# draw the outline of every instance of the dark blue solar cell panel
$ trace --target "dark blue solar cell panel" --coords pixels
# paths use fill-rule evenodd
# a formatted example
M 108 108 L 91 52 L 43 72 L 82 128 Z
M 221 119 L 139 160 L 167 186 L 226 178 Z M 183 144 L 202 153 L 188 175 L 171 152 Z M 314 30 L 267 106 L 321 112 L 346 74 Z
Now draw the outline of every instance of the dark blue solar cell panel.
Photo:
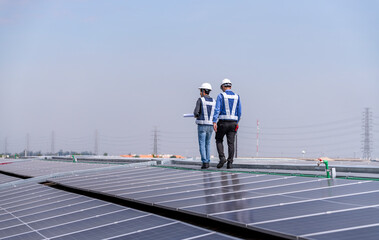
M 8 203 L 11 201 L 21 199 L 27 199 L 32 197 L 37 196 L 42 193 L 51 191 L 51 189 L 47 188 L 38 188 L 40 189 L 23 190 L 25 191 L 16 192 L 6 195 L 7 196 L 3 195 L 1 201 L 0 200 L 0 205 Z
M 40 220 L 51 217 L 55 217 L 55 216 L 69 213 L 88 208 L 95 207 L 105 204 L 106 203 L 96 200 L 89 200 L 91 201 L 81 202 L 83 203 L 69 205 L 51 210 L 33 214 L 21 217 L 20 218 L 22 221 L 27 222 L 39 221 Z
M 327 200 L 339 203 L 350 204 L 354 204 L 358 206 L 364 206 L 375 205 L 379 205 L 379 192 L 372 192 L 374 193 L 359 194 L 351 196 L 338 197 L 329 199 Z
M 179 187 L 164 189 L 157 189 L 140 192 L 130 193 L 129 191 L 121 192 L 120 196 L 121 195 L 123 197 L 135 199 L 143 198 L 144 197 L 160 195 L 174 193 L 180 191 L 189 191 L 194 190 L 201 189 L 201 186 L 197 186 L 195 185 L 193 186 Z
M 128 184 L 132 182 L 137 182 L 137 177 L 141 177 L 139 172 L 136 177 L 129 174 L 115 174 L 110 173 L 99 177 L 95 176 L 83 177 L 79 177 L 76 179 L 52 179 L 52 181 L 61 183 L 67 185 L 83 186 L 85 187 L 89 186 L 90 187 L 99 185 L 99 183 L 104 186 L 111 185 L 118 183 L 123 183 Z M 152 178 L 157 175 L 153 173 L 147 173 L 145 174 L 149 179 Z M 140 181 L 146 181 L 143 177 Z M 112 178 L 109 178 L 109 175 L 110 174 L 112 175 Z M 160 175 L 164 176 L 164 173 Z
M 4 238 L 1 239 L 3 240 L 38 240 L 47 239 L 45 238 L 39 234 L 35 232 L 30 232 L 28 233 L 22 234 L 10 237 Z
M 39 193 L 39 194 L 32 197 L 28 198 L 22 196 L 18 199 L 13 199 L 7 203 L 1 204 L 0 205 L 4 208 L 9 208 L 17 206 L 26 206 L 32 202 L 41 201 L 45 199 L 50 199 L 60 197 L 68 194 L 64 192 L 60 192 L 52 191 L 51 192 L 47 192 Z
M 94 240 L 108 238 L 114 236 L 119 236 L 124 234 L 129 233 L 148 228 L 155 227 L 166 224 L 173 221 L 157 216 L 152 215 L 143 217 L 131 220 L 120 222 L 105 226 L 87 230 L 80 232 L 55 238 L 50 239 L 74 240 L 83 239 Z
M 263 194 L 284 194 L 288 192 L 301 191 L 317 188 L 328 187 L 328 183 L 326 180 L 322 179 L 306 178 L 310 181 L 304 181 L 305 178 L 304 178 L 299 177 L 295 178 L 293 184 L 284 185 L 284 184 L 280 186 L 273 186 L 268 188 L 264 188 L 255 190 L 253 191 Z
M 82 220 L 73 222 L 58 226 L 45 229 L 39 230 L 40 233 L 49 238 L 54 238 L 52 237 L 68 234 L 74 232 L 85 231 L 88 229 L 100 227 L 104 225 L 111 224 L 141 216 L 147 215 L 146 213 L 142 213 L 138 211 L 132 210 L 126 210 L 118 212 L 109 214 Z
M 5 196 L 12 194 L 18 193 L 21 192 L 28 190 L 36 189 L 40 189 L 44 187 L 42 185 L 32 184 L 25 184 L 25 185 L 14 187 L 16 186 L 7 187 L 9 188 L 0 189 L 0 195 Z
M 281 206 L 270 207 L 252 210 L 238 211 L 227 213 L 223 213 L 214 215 L 215 218 L 244 224 L 252 224 L 257 223 L 262 221 L 266 221 L 292 217 L 325 212 L 338 210 L 350 208 L 353 206 L 334 203 L 323 201 L 313 201 L 307 202 L 294 204 L 290 204 Z
M 337 229 L 353 227 L 364 225 L 373 224 L 379 223 L 379 209 L 375 208 L 369 208 L 365 209 L 362 209 L 342 212 L 318 215 L 287 220 L 254 225 L 252 226 L 255 227 L 262 228 L 266 230 L 273 231 L 295 236 L 333 230 Z
M 208 231 L 198 228 L 193 227 L 182 223 L 175 223 L 168 225 L 148 230 L 143 230 L 140 232 L 122 236 L 118 237 L 113 240 L 132 239 L 145 239 L 176 240 L 183 239 L 197 236 L 208 233 Z
M 0 232 L 0 238 L 10 237 L 11 236 L 18 235 L 24 233 L 26 233 L 32 231 L 28 226 L 24 225 L 18 225 L 20 226 L 16 226 L 3 229 Z
M 204 185 L 187 186 L 183 187 L 183 186 L 174 187 L 166 189 L 161 189 L 155 190 L 153 189 L 149 191 L 140 192 L 136 193 L 131 193 L 127 191 L 121 194 L 124 197 L 132 198 L 137 199 L 144 201 L 146 201 L 142 199 L 149 197 L 150 198 L 154 196 L 158 196 L 175 193 L 185 191 L 203 190 L 208 188 L 212 188 L 212 185 L 202 184 Z M 214 188 L 218 188 L 218 193 L 224 193 L 241 190 L 250 189 L 259 188 L 258 186 L 262 187 L 265 186 L 272 186 L 273 184 L 271 181 L 267 182 L 259 182 L 259 180 L 255 180 L 258 178 L 249 178 L 253 181 L 250 183 L 239 184 L 238 179 L 228 181 L 224 181 L 225 185 L 220 184 L 216 183 L 214 184 Z M 288 180 L 283 178 L 283 182 L 291 183 L 292 182 L 300 182 L 294 178 L 288 178 Z M 309 181 L 307 179 L 302 181 Z M 216 189 L 212 191 L 217 191 Z
M 1 229 L 6 228 L 13 226 L 22 224 L 22 222 L 15 218 L 12 218 L 4 221 L 0 221 L 0 232 L 1 230 Z
M 199 240 L 221 240 L 240 239 L 238 238 L 233 237 L 225 235 L 224 235 L 217 233 L 212 233 L 210 234 L 206 234 L 203 236 L 201 236 L 194 239 Z
M 19 178 L 9 176 L 1 174 L 0 177 L 0 184 L 6 183 L 19 180 Z
M 69 213 L 67 214 L 63 214 L 51 217 L 45 220 L 36 221 L 36 222 L 29 223 L 29 226 L 35 229 L 39 229 L 46 228 L 71 222 L 89 218 L 108 213 L 116 212 L 117 211 L 124 210 L 127 208 L 112 204 L 109 204 L 105 206 L 101 206 L 85 210 L 85 208 L 82 209 L 76 212 Z
M 184 192 L 180 189 L 176 192 L 161 195 L 144 197 L 138 199 L 148 202 L 154 202 L 156 203 L 180 199 L 197 196 L 211 195 L 220 194 L 226 194 L 230 192 L 234 192 L 240 190 L 240 191 L 247 190 L 255 187 L 264 185 L 268 185 L 270 183 L 257 182 L 259 181 L 266 181 L 260 177 L 259 179 L 254 179 L 256 181 L 251 181 L 251 183 L 244 182 L 237 185 L 229 184 L 222 187 L 222 184 L 212 183 L 207 183 L 202 185 L 201 188 L 189 191 L 190 192 Z M 253 180 L 253 179 L 244 179 L 247 180 Z M 246 194 L 247 192 L 242 193 Z
M 277 192 L 280 187 L 276 187 L 271 181 L 257 184 L 247 184 L 242 187 L 238 186 L 231 186 L 228 188 L 209 189 L 205 189 L 202 191 L 197 191 L 198 196 L 197 198 L 183 199 L 182 201 L 178 193 L 176 197 L 180 200 L 165 202 L 155 202 L 156 204 L 168 207 L 175 208 L 180 208 L 193 205 L 221 202 L 239 199 L 243 199 L 261 196 L 267 195 L 268 194 L 259 193 L 260 190 L 256 188 L 266 188 L 271 189 L 275 188 Z M 323 185 L 326 181 L 318 181 L 312 182 L 301 183 L 302 188 L 309 187 L 315 188 Z M 182 194 L 190 198 L 192 193 L 196 197 L 194 193 L 190 192 Z M 139 200 L 145 201 L 154 199 L 154 197 L 150 198 L 140 198 Z M 241 188 L 243 189 L 251 187 L 251 190 L 246 190 L 242 191 Z M 287 183 L 291 184 L 292 179 L 288 179 Z M 275 184 L 279 184 L 280 181 L 275 181 Z M 289 201 L 291 198 L 284 197 Z M 162 198 L 167 198 L 167 196 L 162 196 Z M 282 183 L 284 181 L 287 179 L 283 179 Z M 254 202 L 258 202 L 258 200 Z
M 208 204 L 212 204 L 216 202 L 229 201 L 229 200 L 246 198 L 247 196 L 251 197 L 252 194 L 247 193 L 249 192 L 245 192 L 239 191 L 241 192 L 232 192 L 223 194 L 211 195 L 213 194 L 200 195 L 199 193 L 190 198 L 186 199 L 179 200 L 160 203 L 155 204 L 171 208 L 182 208 L 193 205 Z M 257 193 L 255 196 L 259 196 Z
M 55 202 L 50 204 L 46 204 L 41 206 L 38 206 L 24 210 L 21 210 L 13 213 L 15 216 L 20 217 L 28 215 L 35 214 L 40 212 L 52 210 L 56 208 L 62 207 L 69 206 L 72 204 L 76 204 L 82 202 L 91 200 L 88 197 L 76 196 L 74 194 L 72 199 L 64 200 L 60 202 Z
M 212 196 L 206 197 L 209 204 L 200 206 L 184 208 L 180 209 L 190 212 L 194 212 L 202 214 L 211 214 L 215 213 L 222 212 L 252 208 L 272 205 L 284 203 L 288 203 L 292 202 L 299 201 L 299 199 L 287 197 L 279 195 L 275 195 L 277 196 L 262 197 L 250 199 L 243 200 L 229 201 L 231 199 L 224 199 L 224 201 L 228 201 L 230 202 L 213 203 L 217 201 L 212 201 Z M 241 199 L 241 197 L 236 194 L 236 199 Z M 190 200 L 187 204 L 191 204 Z
M 206 183 L 208 184 L 204 184 L 198 185 L 198 187 L 188 192 L 183 191 L 186 189 L 179 187 L 178 186 L 177 190 L 169 194 L 157 195 L 159 196 L 144 197 L 138 198 L 141 200 L 148 202 L 158 202 L 167 201 L 186 198 L 189 197 L 200 196 L 214 194 L 226 193 L 232 191 L 233 187 L 235 189 L 244 189 L 245 186 L 250 184 L 242 183 L 243 185 L 234 186 L 234 185 L 229 184 L 224 187 L 219 183 Z M 226 183 L 228 182 L 224 182 L 222 183 Z
M 333 239 L 354 240 L 378 240 L 379 236 L 379 226 L 372 226 L 374 227 L 369 227 L 351 230 L 349 230 L 338 232 L 326 234 L 318 235 L 307 237 L 306 238 L 306 239 L 313 240 L 329 240 Z
M 36 207 L 43 206 L 56 203 L 56 202 L 60 202 L 64 200 L 71 199 L 74 197 L 75 197 L 75 195 L 69 194 L 62 195 L 58 192 L 57 191 L 57 195 L 50 198 L 44 198 L 42 197 L 37 200 L 35 198 L 33 201 L 29 200 L 29 199 L 22 204 L 20 204 L 20 203 L 13 207 L 6 207 L 7 211 L 11 212 L 15 212 L 25 210 L 23 209 L 28 209 Z
M 5 221 L 11 219 L 12 219 L 15 217 L 8 213 L 4 213 L 6 214 L 1 214 L 0 217 L 0 221 Z
M 368 182 L 368 181 L 358 184 L 354 184 L 357 182 L 355 181 L 350 180 L 348 185 L 339 185 L 336 187 L 330 187 L 322 189 L 310 189 L 310 191 L 296 193 L 288 194 L 286 195 L 290 196 L 304 198 L 312 199 L 313 198 L 319 198 L 330 197 L 348 194 L 359 192 L 371 191 L 379 189 L 379 182 Z
M 179 186 L 183 185 L 196 184 L 196 180 L 191 183 L 184 182 L 184 183 L 179 180 L 178 181 L 178 182 L 173 183 L 169 183 L 163 184 L 162 182 L 160 183 L 156 183 L 146 182 L 142 184 L 135 184 L 137 185 L 131 184 L 126 184 L 128 183 L 122 184 L 115 183 L 111 186 L 100 186 L 88 187 L 90 188 L 97 191 L 105 192 L 113 194 L 117 192 L 130 193 L 136 192 L 154 190 L 152 189 L 170 188 L 174 186 Z M 143 185 L 144 186 L 139 186 L 139 185 Z
M 122 188 L 125 188 L 125 192 L 129 192 L 130 193 L 138 191 L 147 191 L 155 189 L 167 188 L 180 187 L 184 186 L 193 185 L 199 186 L 199 188 L 206 188 L 211 186 L 215 187 L 220 186 L 226 186 L 236 184 L 242 184 L 254 181 L 250 178 L 257 178 L 252 175 L 246 175 L 237 180 L 231 179 L 227 177 L 224 178 L 219 176 L 206 176 L 202 175 L 188 176 L 182 174 L 173 179 L 171 179 L 167 176 L 162 177 L 162 180 L 157 182 L 156 181 L 152 182 L 152 179 L 149 178 L 148 180 L 144 179 L 143 183 L 136 182 L 132 181 L 121 186 L 105 186 L 101 185 L 100 188 L 94 187 L 92 188 L 94 189 L 112 193 L 117 192 Z M 236 173 L 232 178 L 235 176 L 238 177 Z M 115 181 L 118 179 L 116 177 Z
M 129 192 L 135 192 L 136 190 L 141 191 L 145 189 L 150 190 L 158 188 L 175 187 L 185 185 L 204 185 L 204 187 L 211 187 L 211 185 L 216 186 L 224 184 L 227 185 L 234 184 L 232 179 L 228 178 L 228 176 L 224 177 L 219 175 L 211 174 L 213 175 L 196 175 L 190 176 L 179 174 L 174 179 L 170 179 L 173 177 L 169 174 L 162 176 L 162 181 L 156 182 L 158 181 L 151 181 L 154 179 L 147 178 L 143 179 L 144 184 L 137 181 L 131 180 L 130 182 L 126 182 L 124 186 L 126 191 L 127 187 Z M 246 180 L 244 179 L 255 178 L 257 177 L 253 175 L 245 175 L 240 177 L 241 184 L 250 180 Z M 108 191 L 114 191 L 111 189 L 116 189 L 120 188 L 119 186 L 114 188 L 110 187 L 105 188 Z M 231 177 L 239 175 L 235 174 L 234 175 L 230 175 Z M 116 177 L 115 181 L 118 179 Z

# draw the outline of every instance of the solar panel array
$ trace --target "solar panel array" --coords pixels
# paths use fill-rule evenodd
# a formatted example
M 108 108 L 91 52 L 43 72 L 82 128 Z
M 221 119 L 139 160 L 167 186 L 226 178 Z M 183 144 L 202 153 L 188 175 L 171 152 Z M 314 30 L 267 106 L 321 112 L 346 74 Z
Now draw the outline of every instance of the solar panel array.
M 211 239 L 236 239 L 231 237 L 152 214 L 128 208 L 107 202 L 33 183 L 20 186 L 0 190 L 0 239 L 38 240 L 43 239 L 88 239 L 92 240 L 101 239 L 196 239 L 202 240 Z
M 55 178 L 50 180 L 57 183 L 89 191 L 103 193 L 121 198 L 210 218 L 220 221 L 275 235 L 292 239 L 375 239 L 379 239 L 379 182 L 371 181 L 360 181 L 337 179 L 311 178 L 290 176 L 258 175 L 244 173 L 211 171 L 193 171 L 151 167 L 143 167 L 132 169 L 122 169 L 92 173 L 85 173 L 75 176 Z
M 19 175 L 32 177 L 48 175 L 63 172 L 75 171 L 82 170 L 95 169 L 99 169 L 109 167 L 112 165 L 98 164 L 78 163 L 72 164 L 74 163 L 64 162 L 49 161 L 39 160 L 27 160 L 23 161 L 18 161 L 10 162 L 7 164 L 0 165 L 0 171 L 10 172 Z

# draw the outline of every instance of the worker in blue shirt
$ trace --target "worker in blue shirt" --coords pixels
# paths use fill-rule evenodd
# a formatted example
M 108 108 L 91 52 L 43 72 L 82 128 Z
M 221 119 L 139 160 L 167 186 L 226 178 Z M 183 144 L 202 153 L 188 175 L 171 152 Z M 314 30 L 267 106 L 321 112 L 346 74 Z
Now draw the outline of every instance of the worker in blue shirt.
M 197 101 L 196 106 L 194 110 L 194 116 L 196 119 L 196 123 L 198 126 L 198 137 L 199 147 L 201 158 L 202 164 L 201 169 L 205 169 L 209 168 L 210 156 L 210 142 L 213 130 L 213 117 L 215 105 L 215 100 L 208 95 L 212 89 L 211 84 L 207 83 L 204 83 L 199 87 L 200 91 L 200 97 Z
M 227 161 L 227 169 L 232 169 L 233 167 L 234 146 L 235 138 L 236 133 L 238 129 L 238 124 L 240 120 L 241 116 L 241 104 L 240 97 L 231 90 L 232 84 L 229 79 L 224 79 L 222 82 L 220 87 L 223 92 L 218 95 L 216 102 L 215 110 L 213 118 L 213 127 L 216 134 L 216 145 L 219 156 L 219 162 L 216 168 L 222 168 Z M 225 158 L 223 143 L 223 139 L 226 134 L 227 139 L 228 151 L 228 159 Z

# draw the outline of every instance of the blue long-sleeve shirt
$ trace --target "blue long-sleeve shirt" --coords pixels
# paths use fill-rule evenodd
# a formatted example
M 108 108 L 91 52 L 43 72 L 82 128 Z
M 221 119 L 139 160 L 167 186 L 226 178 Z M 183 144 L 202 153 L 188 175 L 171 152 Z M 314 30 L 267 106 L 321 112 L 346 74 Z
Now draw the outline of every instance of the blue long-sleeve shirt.
M 217 97 L 215 108 L 215 110 L 213 118 L 213 122 L 216 123 L 218 118 L 220 114 L 221 113 L 225 115 L 226 114 L 225 107 L 224 98 L 221 92 Z M 239 96 L 236 108 L 236 114 L 234 115 L 238 116 L 238 122 L 240 121 L 241 115 L 241 101 Z M 235 93 L 230 90 L 226 90 L 225 93 L 229 95 L 235 95 Z M 229 109 L 232 109 L 234 99 L 231 99 L 229 102 Z M 235 113 L 230 113 L 233 114 Z

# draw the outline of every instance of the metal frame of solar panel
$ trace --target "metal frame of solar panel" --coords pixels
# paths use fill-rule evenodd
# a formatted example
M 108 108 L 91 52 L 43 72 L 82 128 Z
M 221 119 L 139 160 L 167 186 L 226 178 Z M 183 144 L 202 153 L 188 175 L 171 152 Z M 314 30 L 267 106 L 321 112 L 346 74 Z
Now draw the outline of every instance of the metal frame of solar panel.
M 322 239 L 326 236 L 342 235 L 346 237 L 353 236 L 352 232 L 361 229 L 366 229 L 374 238 L 366 239 L 379 239 L 379 233 L 372 232 L 379 226 L 379 182 L 371 181 L 359 181 L 339 179 L 311 178 L 290 176 L 264 175 L 230 172 L 200 171 L 193 171 L 152 167 L 125 169 L 80 174 L 74 177 L 64 177 L 50 180 L 59 184 L 80 189 L 111 195 L 116 197 L 205 217 L 290 239 Z M 364 221 L 355 221 L 354 218 L 364 218 Z
M 204 229 L 199 228 L 188 224 L 155 215 L 84 196 L 59 190 L 39 184 L 32 183 L 0 190 L 0 239 L 28 239 L 32 240 L 45 239 L 158 239 L 237 239 L 225 235 Z

